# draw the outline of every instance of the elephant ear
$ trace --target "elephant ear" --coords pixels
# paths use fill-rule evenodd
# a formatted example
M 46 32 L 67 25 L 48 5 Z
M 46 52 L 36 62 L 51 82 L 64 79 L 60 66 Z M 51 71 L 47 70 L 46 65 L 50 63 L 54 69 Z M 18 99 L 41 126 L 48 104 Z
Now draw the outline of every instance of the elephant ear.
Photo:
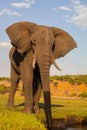
M 51 27 L 55 38 L 55 42 L 53 48 L 54 58 L 56 59 L 62 57 L 63 57 L 70 51 L 76 47 L 77 47 L 77 45 L 75 41 L 68 33 L 61 29 L 53 27 Z
M 29 45 L 30 41 L 30 36 L 34 26 L 36 26 L 36 24 L 35 23 L 27 22 L 19 22 L 15 23 L 11 25 L 6 29 L 6 33 L 7 33 L 11 41 L 11 44 L 17 48 L 20 53 L 24 53 L 25 52 L 30 48 L 30 43 Z

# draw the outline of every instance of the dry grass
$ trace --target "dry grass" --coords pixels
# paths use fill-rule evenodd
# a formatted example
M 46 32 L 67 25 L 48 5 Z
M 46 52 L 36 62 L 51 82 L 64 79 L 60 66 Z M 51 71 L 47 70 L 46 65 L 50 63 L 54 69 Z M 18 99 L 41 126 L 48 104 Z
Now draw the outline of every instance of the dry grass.
M 86 94 L 87 92 L 87 85 L 86 84 L 74 85 L 71 84 L 67 81 L 55 81 L 57 80 L 53 81 L 50 85 L 51 94 L 52 96 L 61 97 L 78 97 L 80 94 L 85 92 Z
M 63 77 L 68 79 L 67 81 L 66 79 L 62 80 L 62 81 L 58 79 L 53 78 L 52 81 L 51 83 L 50 81 L 50 86 L 51 96 L 54 97 L 80 97 L 78 96 L 83 97 L 87 97 L 87 85 L 85 82 L 84 84 L 84 79 L 82 83 L 78 84 L 79 83 L 76 84 L 75 82 L 78 78 L 78 76 L 76 77 L 77 76 L 72 76 L 72 77 L 74 80 L 74 84 L 70 83 L 68 80 L 69 80 L 69 78 L 69 77 L 67 78 L 67 76 L 65 77 Z M 5 80 L 0 80 L 0 86 L 6 86 L 10 88 L 11 85 L 10 80 L 9 80 L 3 79 Z M 20 82 L 16 93 L 17 95 L 21 95 L 23 91 L 23 86 L 22 82 Z M 79 81 L 77 82 L 81 81 L 81 76 Z M 3 87 L 0 88 L 3 89 Z M 57 76 L 56 78 L 58 78 Z M 59 78 L 61 78 L 60 76 Z M 85 78 L 86 80 L 86 77 Z

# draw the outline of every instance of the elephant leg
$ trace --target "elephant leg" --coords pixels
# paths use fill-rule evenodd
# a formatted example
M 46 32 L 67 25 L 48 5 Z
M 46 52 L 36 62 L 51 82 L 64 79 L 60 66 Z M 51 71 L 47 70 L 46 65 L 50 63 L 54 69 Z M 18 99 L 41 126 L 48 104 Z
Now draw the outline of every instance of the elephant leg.
M 37 113 L 39 112 L 39 102 L 41 94 L 41 83 L 37 80 L 38 81 L 34 82 L 34 87 L 33 85 L 34 89 L 33 87 L 34 91 L 33 89 L 34 99 L 34 112 Z
M 25 108 L 24 109 L 25 113 L 32 113 L 33 111 L 33 87 L 32 89 L 33 83 L 33 72 L 32 63 L 30 62 L 29 64 L 29 58 L 28 60 L 26 56 L 26 60 L 25 58 L 24 60 L 20 67 L 21 77 L 23 82 L 24 88 L 25 103 Z
M 33 98 L 33 103 L 34 107 L 33 105 L 34 109 L 33 107 L 35 113 L 38 113 L 39 111 L 39 103 L 41 92 L 41 88 L 42 90 L 41 85 L 41 81 L 39 68 L 37 63 L 36 62 L 35 69 L 33 71 L 33 96 L 34 100 Z
M 13 67 L 11 65 L 11 87 L 9 96 L 7 104 L 7 108 L 10 109 L 14 109 L 14 97 L 18 86 L 19 80 L 19 76 L 15 71 Z
M 31 78 L 27 78 L 26 76 L 22 78 L 22 80 L 24 84 L 24 89 L 25 103 L 25 107 L 24 111 L 27 113 L 32 113 L 33 111 L 33 98 L 32 85 L 32 78 L 31 77 L 33 76 L 28 75 L 30 76 L 27 76 Z M 26 75 L 26 74 L 25 73 L 25 75 Z

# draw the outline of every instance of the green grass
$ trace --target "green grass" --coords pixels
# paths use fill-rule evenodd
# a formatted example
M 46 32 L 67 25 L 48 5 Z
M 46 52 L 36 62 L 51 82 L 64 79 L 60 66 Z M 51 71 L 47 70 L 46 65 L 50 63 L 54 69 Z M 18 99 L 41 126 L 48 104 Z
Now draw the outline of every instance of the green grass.
M 0 96 L 0 130 L 46 130 L 46 129 L 43 123 L 37 118 L 35 114 L 26 114 L 23 112 L 24 106 L 18 106 L 14 109 L 16 110 L 7 110 L 6 107 L 7 100 L 7 96 L 1 95 Z M 15 104 L 16 105 L 24 103 L 24 101 L 23 97 L 16 97 Z
M 32 130 L 32 129 L 36 130 L 40 129 L 44 129 L 44 128 L 43 124 L 39 123 L 41 122 L 36 120 L 38 119 L 33 115 L 26 115 L 20 112 L 16 111 L 11 111 L 3 110 L 2 112 L 1 110 L 0 117 L 0 129 L 3 130 Z
M 24 103 L 24 97 L 22 96 L 16 96 L 15 99 L 15 106 L 16 104 L 15 110 L 8 110 L 6 109 L 6 105 L 8 97 L 7 95 L 0 95 L 0 130 L 46 130 L 45 125 L 46 127 L 45 116 L 43 109 L 40 113 L 36 114 L 26 114 L 23 112 L 24 106 L 22 104 Z M 70 119 L 70 117 L 77 117 L 76 120 L 81 120 L 85 117 L 87 117 L 87 99 L 52 99 L 52 113 L 53 121 L 59 119 L 71 120 Z M 43 98 L 41 98 L 40 103 L 40 108 L 43 108 L 44 104 L 43 103 Z M 19 105 L 20 103 L 21 105 Z
M 53 108 L 53 115 L 54 119 L 56 115 L 57 118 L 63 118 L 69 116 L 76 116 L 83 117 L 87 117 L 87 99 L 82 100 L 84 99 L 57 99 L 59 100 L 55 100 L 52 102 L 56 105 L 53 105 L 52 110 Z

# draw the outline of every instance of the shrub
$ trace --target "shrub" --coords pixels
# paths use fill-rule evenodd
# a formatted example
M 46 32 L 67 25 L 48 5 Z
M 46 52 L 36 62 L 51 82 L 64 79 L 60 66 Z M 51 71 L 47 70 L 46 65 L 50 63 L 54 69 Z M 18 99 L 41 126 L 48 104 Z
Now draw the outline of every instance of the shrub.
M 0 77 L 0 80 L 3 81 L 3 80 L 10 81 L 10 78 L 8 77 Z
M 73 97 L 77 96 L 78 95 L 74 92 L 73 92 L 68 96 Z
M 67 81 L 71 83 L 72 85 L 76 84 L 79 85 L 83 83 L 87 84 L 87 75 L 66 75 L 60 76 L 54 75 L 56 76 L 50 76 L 50 81 L 53 82 L 53 80 Z
M 87 94 L 84 90 L 83 92 L 78 95 L 78 96 L 83 98 L 87 97 Z
M 53 83 L 55 88 L 56 87 L 58 86 L 58 82 L 55 82 Z
M 76 82 L 74 81 L 76 80 L 70 79 L 69 82 L 70 83 L 73 85 L 75 85 Z
M 0 93 L 3 94 L 10 91 L 8 90 L 10 89 L 9 86 L 1 85 L 0 86 Z

